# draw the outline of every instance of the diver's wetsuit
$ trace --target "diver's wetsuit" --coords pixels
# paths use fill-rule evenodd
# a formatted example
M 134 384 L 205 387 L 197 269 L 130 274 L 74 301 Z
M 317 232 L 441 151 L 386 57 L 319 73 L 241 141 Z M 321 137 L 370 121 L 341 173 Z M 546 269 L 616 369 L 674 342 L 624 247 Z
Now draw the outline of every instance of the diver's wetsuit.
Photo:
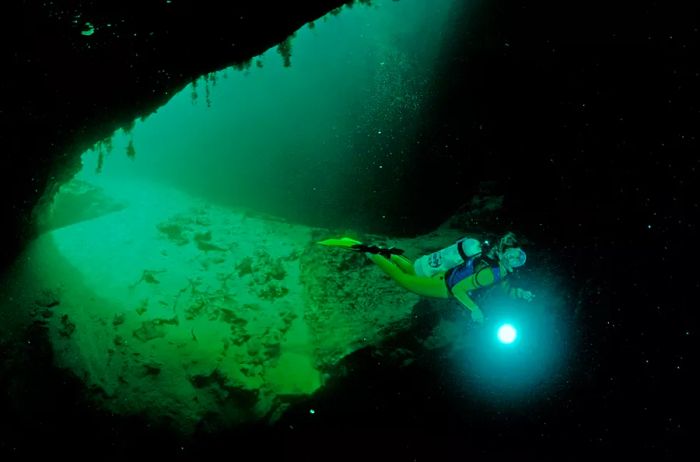
M 356 251 L 363 252 L 389 276 L 405 289 L 418 295 L 439 298 L 448 298 L 452 295 L 466 308 L 473 312 L 479 308 L 469 295 L 470 291 L 491 285 L 499 281 L 504 281 L 499 264 L 494 261 L 487 259 L 482 255 L 473 257 L 447 272 L 439 273 L 432 276 L 418 276 L 412 261 L 402 255 L 404 250 L 392 248 L 387 249 L 374 245 L 368 245 L 349 237 L 326 239 L 318 243 L 323 245 L 349 248 Z M 474 274 L 475 267 L 480 259 L 486 260 L 488 266 L 480 269 Z
M 452 292 L 453 288 L 461 282 L 474 274 L 474 268 L 476 261 L 476 257 L 469 258 L 463 263 L 447 271 L 444 276 L 445 282 L 449 291 Z M 487 283 L 492 284 L 501 281 L 500 268 L 497 264 L 490 266 L 492 274 L 493 280 Z M 478 274 L 485 270 L 487 268 L 483 268 L 474 276 L 473 281 L 476 289 L 484 285 L 478 280 Z M 488 262 L 493 264 L 496 262 Z
M 403 256 L 393 255 L 388 258 L 381 255 L 368 253 L 367 256 L 387 274 L 405 289 L 422 296 L 441 298 L 449 298 L 451 294 L 470 310 L 474 309 L 476 305 L 470 297 L 469 292 L 473 290 L 491 285 L 502 280 L 500 269 L 498 265 L 481 269 L 476 273 L 474 273 L 476 258 L 472 258 L 445 273 L 440 273 L 430 277 L 416 276 L 412 262 Z

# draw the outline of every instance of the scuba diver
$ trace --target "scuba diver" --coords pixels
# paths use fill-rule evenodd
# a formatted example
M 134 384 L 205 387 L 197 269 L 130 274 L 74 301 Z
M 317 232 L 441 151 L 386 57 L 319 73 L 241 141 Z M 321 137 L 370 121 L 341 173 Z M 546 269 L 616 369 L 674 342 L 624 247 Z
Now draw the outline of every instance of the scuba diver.
M 531 301 L 536 297 L 532 292 L 511 286 L 505 278 L 517 268 L 525 264 L 526 254 L 518 245 L 515 235 L 509 231 L 492 247 L 487 242 L 483 244 L 473 239 L 465 238 L 446 248 L 418 259 L 415 264 L 403 255 L 404 250 L 393 248 L 384 248 L 374 245 L 368 245 L 351 238 L 328 239 L 317 243 L 322 245 L 343 247 L 354 251 L 363 252 L 381 269 L 401 286 L 407 290 L 421 296 L 440 298 L 456 298 L 471 314 L 472 321 L 483 323 L 484 316 L 480 308 L 471 297 L 471 291 L 498 284 L 513 298 Z

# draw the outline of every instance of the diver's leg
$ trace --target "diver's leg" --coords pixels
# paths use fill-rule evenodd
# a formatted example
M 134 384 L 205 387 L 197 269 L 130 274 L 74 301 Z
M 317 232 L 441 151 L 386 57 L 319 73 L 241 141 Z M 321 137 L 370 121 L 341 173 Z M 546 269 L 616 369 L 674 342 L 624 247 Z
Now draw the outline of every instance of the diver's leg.
M 332 246 L 349 248 L 353 250 L 362 251 L 369 251 L 373 254 L 381 250 L 379 247 L 373 245 L 371 246 L 366 245 L 361 242 L 351 238 L 343 237 L 344 238 L 332 239 L 328 239 L 318 242 L 319 244 L 327 246 Z M 409 275 L 415 275 L 415 269 L 412 261 L 401 255 L 391 254 L 390 259 L 400 270 Z
M 401 255 L 391 255 L 391 262 L 395 264 L 405 273 L 409 275 L 415 275 L 415 269 L 412 261 L 409 259 Z
M 380 255 L 367 253 L 367 256 L 389 276 L 405 289 L 422 296 L 441 298 L 448 298 L 449 295 L 443 278 L 427 278 L 405 273 L 402 269 L 392 262 L 394 256 L 392 256 L 392 261 Z

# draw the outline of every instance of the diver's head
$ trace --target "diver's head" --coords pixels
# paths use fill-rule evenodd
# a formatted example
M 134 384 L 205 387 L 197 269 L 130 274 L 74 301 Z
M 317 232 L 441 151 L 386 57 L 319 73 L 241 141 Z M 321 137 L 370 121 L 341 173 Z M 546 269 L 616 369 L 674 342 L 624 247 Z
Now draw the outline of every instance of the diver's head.
M 514 268 L 520 267 L 524 265 L 526 261 L 526 254 L 521 248 L 517 247 L 510 247 L 499 253 L 499 259 L 502 266 L 503 266 L 507 273 L 513 272 Z
M 509 248 L 518 247 L 519 244 L 516 235 L 512 232 L 506 232 L 502 237 L 495 242 L 493 246 L 489 248 L 486 254 L 488 258 L 495 260 L 500 260 L 504 252 Z
M 513 232 L 507 232 L 499 239 L 496 251 L 500 254 L 504 252 L 509 248 L 516 247 L 518 246 L 518 239 Z

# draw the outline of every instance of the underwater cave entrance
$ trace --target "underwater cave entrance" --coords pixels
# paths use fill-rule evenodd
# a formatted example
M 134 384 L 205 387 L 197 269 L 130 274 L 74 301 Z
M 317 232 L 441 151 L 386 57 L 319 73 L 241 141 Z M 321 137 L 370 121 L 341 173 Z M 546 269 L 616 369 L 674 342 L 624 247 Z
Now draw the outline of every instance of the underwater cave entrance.
M 215 410 L 232 423 L 281 414 L 286 405 L 285 397 L 309 395 L 324 383 L 323 369 L 359 345 L 357 330 L 334 330 L 327 319 L 309 315 L 309 298 L 301 278 L 312 276 L 300 257 L 314 239 L 315 225 L 345 222 L 361 223 L 355 201 L 376 177 L 393 178 L 411 160 L 401 157 L 402 149 L 413 141 L 414 124 L 430 96 L 432 72 L 443 25 L 454 0 L 386 2 L 348 9 L 302 29 L 281 50 L 272 49 L 238 69 L 213 73 L 188 86 L 154 114 L 103 141 L 82 156 L 83 169 L 61 187 L 40 223 L 44 232 L 30 248 L 24 269 L 36 286 L 23 297 L 47 327 L 58 365 L 72 370 L 96 391 L 104 406 L 119 414 L 142 413 L 175 419 L 183 429 L 192 428 L 201 417 Z M 386 317 L 402 315 L 399 309 Z

